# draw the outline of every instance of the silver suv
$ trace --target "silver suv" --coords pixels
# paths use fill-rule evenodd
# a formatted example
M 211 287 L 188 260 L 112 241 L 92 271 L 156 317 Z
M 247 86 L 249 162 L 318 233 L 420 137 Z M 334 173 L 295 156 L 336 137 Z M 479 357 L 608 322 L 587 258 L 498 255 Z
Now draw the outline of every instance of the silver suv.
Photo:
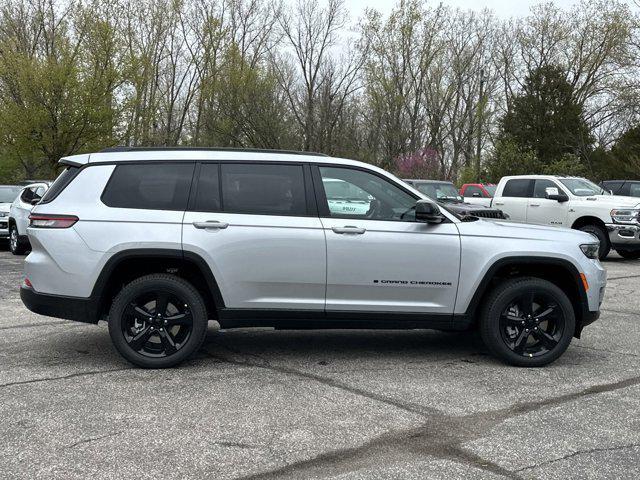
M 460 217 L 443 209 L 391 174 L 366 163 L 306 153 L 216 149 L 116 149 L 61 159 L 66 168 L 31 213 L 28 235 L 33 248 L 26 261 L 21 297 L 26 306 L 35 313 L 92 323 L 107 319 L 113 345 L 127 360 L 141 367 L 158 368 L 179 364 L 200 348 L 210 319 L 219 322 L 222 328 L 265 326 L 280 328 L 386 328 L 460 330 L 478 328 L 488 349 L 504 361 L 519 366 L 540 366 L 556 360 L 585 326 L 597 319 L 607 277 L 597 258 L 598 242 L 586 232 Z M 349 210 L 335 197 L 360 196 L 367 207 Z

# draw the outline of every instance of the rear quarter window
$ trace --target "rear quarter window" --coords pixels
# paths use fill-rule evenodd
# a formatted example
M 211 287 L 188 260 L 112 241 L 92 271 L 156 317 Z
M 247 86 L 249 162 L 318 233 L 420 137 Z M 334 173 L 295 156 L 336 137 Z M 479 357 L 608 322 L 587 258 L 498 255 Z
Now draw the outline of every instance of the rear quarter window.
M 56 198 L 73 180 L 77 176 L 80 171 L 80 168 L 76 166 L 69 166 L 60 174 L 46 192 L 43 197 L 40 201 L 40 204 L 45 204 L 50 202 Z
M 194 163 L 184 163 L 159 163 L 125 164 L 117 165 L 102 195 L 102 200 L 108 207 L 155 210 L 186 210 L 194 168 Z

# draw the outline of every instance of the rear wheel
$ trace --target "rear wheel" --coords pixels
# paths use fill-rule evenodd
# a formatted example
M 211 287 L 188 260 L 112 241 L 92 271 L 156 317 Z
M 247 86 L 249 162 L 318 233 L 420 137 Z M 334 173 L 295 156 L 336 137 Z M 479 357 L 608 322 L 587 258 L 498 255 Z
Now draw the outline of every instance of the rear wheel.
M 135 365 L 145 368 L 163 368 L 175 366 L 194 354 L 201 347 L 206 334 L 208 321 L 206 309 L 202 297 L 192 285 L 181 278 L 165 274 L 155 274 L 142 277 L 126 285 L 116 297 L 109 312 L 109 332 L 115 347 L 123 357 Z
M 537 367 L 551 363 L 561 356 L 570 344 L 575 328 L 575 317 L 573 307 L 567 295 L 558 287 L 552 283 L 538 278 L 525 277 L 503 282 L 491 292 L 482 311 L 480 322 L 481 336 L 486 346 L 495 356 L 512 365 L 527 367 Z
M 597 225 L 586 225 L 578 229 L 581 231 L 586 232 L 591 234 L 597 238 L 600 242 L 599 259 L 602 260 L 606 258 L 610 251 L 611 247 L 608 236 L 603 228 Z
M 14 224 L 10 225 L 9 241 L 9 247 L 12 254 L 17 255 L 21 255 L 25 254 L 27 250 L 27 246 L 25 242 L 21 241 L 16 225 Z
M 617 253 L 622 257 L 626 259 L 639 259 L 640 257 L 640 250 L 635 250 L 631 251 L 627 250 L 617 250 Z

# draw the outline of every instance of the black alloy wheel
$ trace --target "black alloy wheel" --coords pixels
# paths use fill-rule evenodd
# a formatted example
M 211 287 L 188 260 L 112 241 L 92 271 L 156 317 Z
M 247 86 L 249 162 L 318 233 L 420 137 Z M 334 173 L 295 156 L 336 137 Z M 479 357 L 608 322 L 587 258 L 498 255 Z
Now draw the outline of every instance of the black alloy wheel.
M 166 274 L 151 274 L 137 279 L 128 284 L 118 293 L 111 306 L 109 314 L 109 332 L 115 347 L 122 356 L 135 365 L 145 368 L 165 368 L 179 364 L 198 350 L 204 341 L 208 323 L 207 311 L 201 295 L 190 283 L 178 276 Z
M 553 283 L 540 278 L 528 277 L 522 277 L 504 281 L 494 288 L 485 300 L 480 319 L 480 332 L 484 343 L 495 356 L 512 365 L 530 367 L 542 366 L 552 362 L 561 356 L 568 347 L 575 331 L 575 316 L 573 305 L 565 292 Z

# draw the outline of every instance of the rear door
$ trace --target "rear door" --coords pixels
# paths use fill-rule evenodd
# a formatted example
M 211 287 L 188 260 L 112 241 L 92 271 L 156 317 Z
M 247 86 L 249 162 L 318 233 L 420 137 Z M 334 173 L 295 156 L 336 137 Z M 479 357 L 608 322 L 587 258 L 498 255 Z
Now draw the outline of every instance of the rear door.
M 218 283 L 226 308 L 233 309 L 324 310 L 326 270 L 326 254 L 325 237 L 312 194 L 309 165 L 292 163 L 242 162 L 220 162 L 199 164 L 188 210 L 183 217 L 183 249 L 201 256 L 208 263 Z
M 527 213 L 529 198 L 532 194 L 534 180 L 528 179 L 516 178 L 507 180 L 500 197 L 495 197 L 493 201 L 492 205 L 500 209 L 504 212 L 509 215 L 511 221 L 522 222 L 527 222 Z
M 458 283 L 460 256 L 460 237 L 455 223 L 445 222 L 437 225 L 415 222 L 415 205 L 417 198 L 396 184 L 367 170 L 352 167 L 319 165 L 314 167 L 314 184 L 318 193 L 318 206 L 326 238 L 327 263 L 326 314 L 346 311 L 411 312 L 438 314 L 452 314 Z M 345 209 L 342 202 L 359 202 L 362 194 L 358 198 L 344 197 L 340 192 L 365 192 L 368 199 L 367 209 Z M 332 187 L 339 181 L 349 186 L 339 190 Z

